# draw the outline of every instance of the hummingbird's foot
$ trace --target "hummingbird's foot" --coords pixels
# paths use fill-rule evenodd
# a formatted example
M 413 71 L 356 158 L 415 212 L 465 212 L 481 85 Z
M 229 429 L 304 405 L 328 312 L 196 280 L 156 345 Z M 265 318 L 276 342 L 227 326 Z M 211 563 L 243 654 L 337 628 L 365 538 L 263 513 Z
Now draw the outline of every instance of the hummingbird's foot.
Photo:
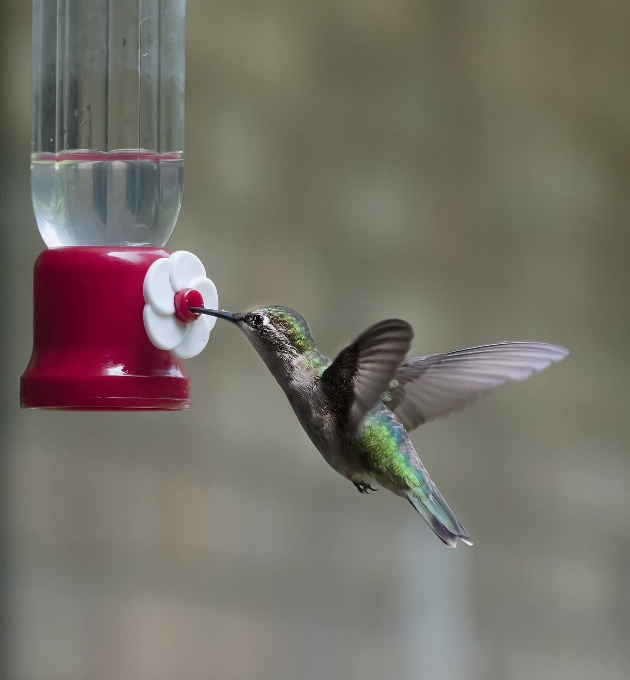
M 359 492 L 363 494 L 367 494 L 371 491 L 378 491 L 378 488 L 373 487 L 369 484 L 363 481 L 359 481 L 351 480 Z

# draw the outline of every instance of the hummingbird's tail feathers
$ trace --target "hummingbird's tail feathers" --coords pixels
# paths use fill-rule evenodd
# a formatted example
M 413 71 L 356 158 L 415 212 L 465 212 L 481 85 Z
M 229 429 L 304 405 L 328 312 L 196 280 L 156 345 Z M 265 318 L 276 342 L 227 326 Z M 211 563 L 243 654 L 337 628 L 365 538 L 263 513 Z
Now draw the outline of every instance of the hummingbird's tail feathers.
M 419 486 L 405 491 L 406 498 L 423 518 L 439 538 L 449 547 L 457 547 L 457 538 L 471 547 L 473 543 L 467 532 L 457 519 L 445 501 L 436 488 L 430 489 Z

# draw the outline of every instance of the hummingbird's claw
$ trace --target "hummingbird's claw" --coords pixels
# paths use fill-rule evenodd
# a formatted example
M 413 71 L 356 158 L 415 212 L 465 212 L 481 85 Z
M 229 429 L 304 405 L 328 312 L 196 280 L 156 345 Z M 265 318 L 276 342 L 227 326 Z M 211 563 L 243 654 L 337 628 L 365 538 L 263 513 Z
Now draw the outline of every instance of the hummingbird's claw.
M 378 491 L 379 489 L 372 486 L 366 482 L 352 480 L 354 485 L 360 493 L 365 494 L 369 493 L 371 491 Z

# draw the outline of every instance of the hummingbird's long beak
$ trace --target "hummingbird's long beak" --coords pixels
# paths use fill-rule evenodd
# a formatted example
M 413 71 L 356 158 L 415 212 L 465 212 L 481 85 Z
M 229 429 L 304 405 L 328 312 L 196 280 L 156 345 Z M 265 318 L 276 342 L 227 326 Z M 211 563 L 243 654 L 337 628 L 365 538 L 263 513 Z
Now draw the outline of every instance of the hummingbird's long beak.
M 213 310 L 202 307 L 188 307 L 191 312 L 210 315 L 218 318 L 237 323 L 241 315 L 230 312 L 223 310 Z

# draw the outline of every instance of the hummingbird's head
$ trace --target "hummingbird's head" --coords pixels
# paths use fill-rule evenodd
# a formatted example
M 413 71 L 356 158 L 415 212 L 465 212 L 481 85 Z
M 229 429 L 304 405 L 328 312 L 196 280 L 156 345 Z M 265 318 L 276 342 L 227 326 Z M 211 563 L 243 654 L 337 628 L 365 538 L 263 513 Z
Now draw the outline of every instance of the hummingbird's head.
M 257 308 L 246 313 L 238 315 L 237 323 L 241 329 L 261 356 L 270 355 L 299 355 L 313 348 L 314 342 L 305 319 L 297 312 L 287 307 L 273 306 Z
M 298 313 L 290 308 L 278 306 L 256 308 L 246 313 L 236 314 L 230 312 L 191 307 L 191 311 L 204 313 L 236 323 L 247 337 L 253 346 L 265 361 L 277 358 L 286 361 L 292 357 L 296 357 L 314 348 L 314 342 L 305 319 Z

